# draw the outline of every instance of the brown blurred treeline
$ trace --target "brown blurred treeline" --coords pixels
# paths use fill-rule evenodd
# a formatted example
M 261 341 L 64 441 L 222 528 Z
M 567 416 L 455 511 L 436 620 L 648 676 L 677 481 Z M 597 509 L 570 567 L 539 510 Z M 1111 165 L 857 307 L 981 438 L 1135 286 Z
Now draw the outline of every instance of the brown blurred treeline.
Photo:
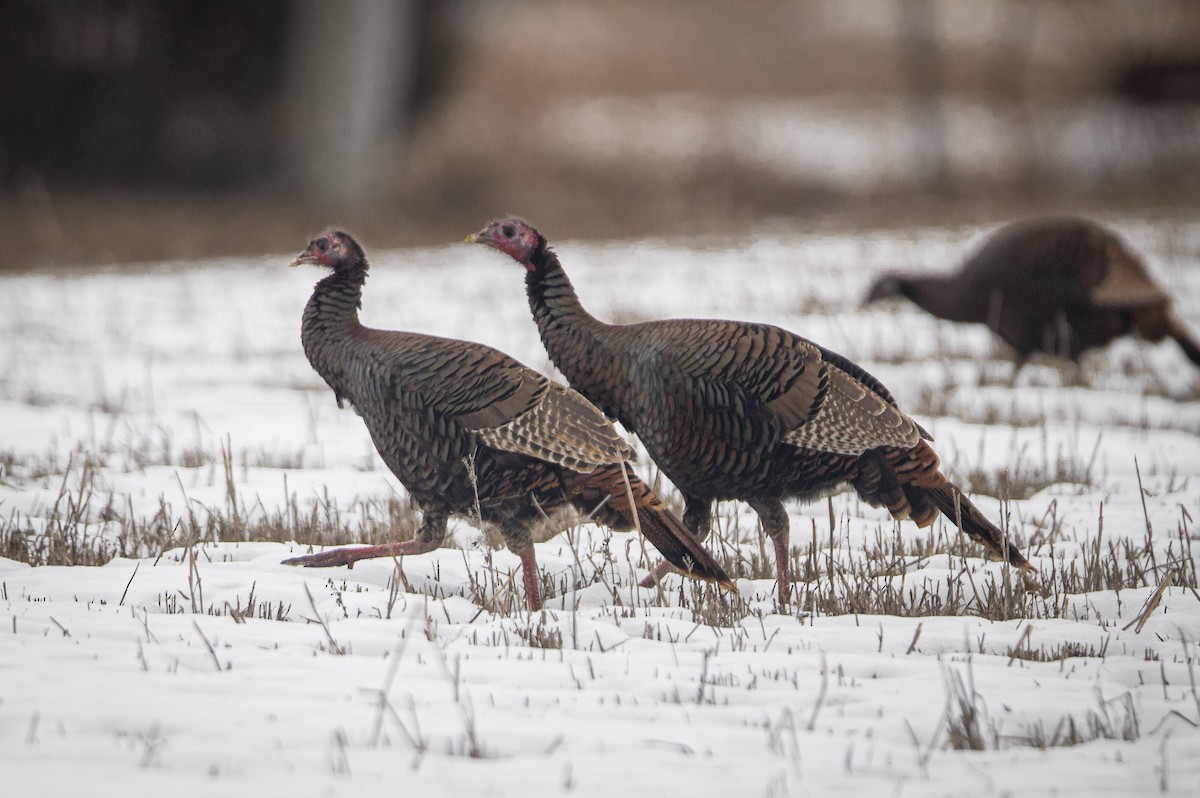
M 1200 4 L 1189 0 L 788 0 L 596 0 L 366 0 L 338 4 L 319 0 L 58 0 L 4 0 L 0 13 L 0 230 L 27 243 L 4 268 L 291 251 L 327 224 L 345 225 L 375 247 L 451 242 L 502 211 L 526 214 L 556 238 L 730 232 L 748 224 L 869 225 L 975 221 L 1059 209 L 1188 214 L 1200 199 Z

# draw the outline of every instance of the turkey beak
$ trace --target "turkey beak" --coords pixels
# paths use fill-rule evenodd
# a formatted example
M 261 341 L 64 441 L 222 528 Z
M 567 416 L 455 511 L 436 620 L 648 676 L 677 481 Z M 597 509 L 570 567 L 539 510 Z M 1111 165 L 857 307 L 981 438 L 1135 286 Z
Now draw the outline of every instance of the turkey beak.
M 292 268 L 297 267 L 303 264 L 311 264 L 316 262 L 315 259 L 308 249 L 299 254 L 288 266 Z
M 465 237 L 464 242 L 469 244 L 474 243 L 483 243 L 483 231 L 479 232 L 470 234 Z

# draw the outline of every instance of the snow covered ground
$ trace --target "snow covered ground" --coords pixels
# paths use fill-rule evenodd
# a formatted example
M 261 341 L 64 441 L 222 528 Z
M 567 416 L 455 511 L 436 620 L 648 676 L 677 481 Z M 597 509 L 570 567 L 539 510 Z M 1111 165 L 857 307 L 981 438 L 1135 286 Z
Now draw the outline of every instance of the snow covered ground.
M 455 547 L 394 563 L 372 560 L 349 570 L 297 570 L 278 563 L 307 545 L 256 540 L 249 530 L 324 525 L 349 535 L 377 536 L 402 491 L 378 461 L 358 417 L 337 407 L 302 357 L 298 315 L 319 272 L 285 268 L 293 252 L 250 260 L 0 276 L 0 541 L 69 539 L 75 550 L 124 553 L 100 566 L 30 565 L 0 558 L 0 781 L 9 795 L 363 795 L 363 789 L 427 795 L 880 795 L 1196 795 L 1200 778 L 1200 597 L 1195 588 L 1200 515 L 1200 377 L 1174 346 L 1122 341 L 1087 359 L 1080 374 L 1037 363 L 1016 377 L 985 330 L 941 323 L 906 305 L 863 311 L 858 300 L 880 270 L 950 268 L 982 231 L 930 229 L 830 237 L 762 230 L 739 240 L 558 245 L 584 301 L 596 315 L 621 321 L 671 315 L 738 317 L 779 323 L 861 362 L 931 431 L 948 472 L 975 491 L 981 510 L 1006 523 L 1042 573 L 1029 584 L 964 544 L 951 526 L 922 533 L 848 497 L 791 508 L 798 608 L 776 608 L 752 512 L 726 505 L 714 546 L 740 576 L 741 599 L 726 600 L 671 576 L 663 596 L 635 586 L 646 565 L 632 536 L 584 525 L 538 545 L 549 609 L 531 616 L 510 589 L 517 560 L 462 522 L 453 527 Z M 548 371 L 514 263 L 476 247 L 372 253 L 373 268 L 362 310 L 366 324 L 482 340 Z M 1200 333 L 1200 224 L 1112 219 L 1176 295 L 1178 313 Z M 1142 611 L 1161 583 L 1160 603 Z

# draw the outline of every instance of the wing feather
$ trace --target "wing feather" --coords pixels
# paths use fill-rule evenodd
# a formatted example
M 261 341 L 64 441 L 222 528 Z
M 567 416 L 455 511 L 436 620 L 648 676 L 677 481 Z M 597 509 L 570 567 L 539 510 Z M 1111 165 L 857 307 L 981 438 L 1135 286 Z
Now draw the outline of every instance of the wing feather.
M 526 454 L 585 473 L 603 465 L 623 463 L 632 457 L 633 451 L 602 413 L 576 391 L 542 377 L 547 389 L 530 409 L 501 425 L 475 429 L 483 443 L 498 449 Z
M 523 454 L 587 473 L 601 465 L 625 462 L 633 451 L 603 414 L 580 394 L 549 379 L 499 351 L 482 344 L 423 335 L 367 330 L 380 357 L 380 372 L 388 374 L 389 388 L 383 402 L 399 411 L 406 408 L 432 414 L 476 434 L 485 445 L 504 451 Z
M 911 447 L 928 434 L 897 407 L 894 397 L 879 381 L 856 364 L 805 339 L 774 326 L 748 323 L 681 320 L 669 329 L 658 325 L 642 351 L 642 364 L 647 367 L 667 369 L 673 362 L 687 379 L 664 383 L 692 386 L 687 390 L 702 401 L 704 412 L 695 414 L 691 421 L 714 428 L 694 430 L 701 435 L 721 440 L 720 430 L 737 424 L 724 415 L 748 413 L 777 425 L 785 442 L 813 450 L 855 454 L 881 446 Z

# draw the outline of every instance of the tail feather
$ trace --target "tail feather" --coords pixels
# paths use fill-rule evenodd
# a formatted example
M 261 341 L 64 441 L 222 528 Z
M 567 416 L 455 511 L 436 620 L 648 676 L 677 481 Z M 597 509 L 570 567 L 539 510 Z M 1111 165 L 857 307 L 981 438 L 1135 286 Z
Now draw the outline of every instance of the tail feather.
M 1035 570 L 1013 544 L 1005 540 L 1002 532 L 986 518 L 970 500 L 940 472 L 938 457 L 925 440 L 910 448 L 864 452 L 859 458 L 859 475 L 853 484 L 868 501 L 885 506 L 898 521 L 909 517 L 921 528 L 933 523 L 939 511 L 972 539 L 983 544 L 993 555 L 1025 570 Z
M 939 461 L 936 454 L 924 439 L 911 449 L 869 450 L 860 455 L 858 462 L 858 473 L 853 482 L 860 495 L 873 505 L 886 507 L 896 520 L 912 519 L 920 527 L 929 526 L 939 513 L 924 489 L 946 481 L 938 470 Z
M 946 481 L 943 485 L 927 488 L 927 493 L 944 516 L 954 523 L 972 539 L 983 544 L 995 557 L 1006 560 L 1011 564 L 1027 571 L 1036 570 L 1011 542 L 1005 540 L 1003 533 L 985 517 L 981 511 L 952 483 Z
M 910 507 L 909 518 L 916 523 L 918 527 L 923 528 L 930 526 L 939 515 L 939 510 L 926 490 L 913 487 L 902 487 Z
M 1200 366 L 1200 344 L 1190 334 L 1179 319 L 1172 316 L 1168 319 L 1167 333 L 1179 344 L 1187 358 L 1196 364 Z
M 686 575 L 699 580 L 714 582 L 723 589 L 737 593 L 737 588 L 725 571 L 656 494 L 627 467 L 623 476 L 621 466 L 613 465 L 600 468 L 579 477 L 591 491 L 597 491 L 607 498 L 597 517 L 601 522 L 614 527 L 627 529 L 634 527 L 634 513 L 630 511 L 630 493 L 636 510 L 636 524 L 645 538 L 673 565 Z

